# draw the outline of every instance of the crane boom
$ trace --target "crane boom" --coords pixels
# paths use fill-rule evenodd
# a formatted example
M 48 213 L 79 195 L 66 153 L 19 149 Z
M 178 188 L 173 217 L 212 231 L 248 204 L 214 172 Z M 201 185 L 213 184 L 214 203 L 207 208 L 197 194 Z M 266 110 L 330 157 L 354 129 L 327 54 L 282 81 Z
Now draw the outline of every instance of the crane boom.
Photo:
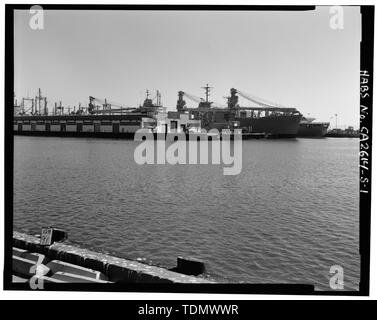
M 132 107 L 123 107 L 119 109 L 103 110 L 93 110 L 92 112 L 95 114 L 109 113 L 110 112 L 111 114 L 118 113 L 123 114 L 121 113 L 126 113 L 128 111 L 132 110 L 136 110 L 136 108 Z
M 116 102 L 105 99 L 101 99 L 96 97 L 91 96 L 92 100 L 102 105 L 112 106 L 120 108 L 129 108 L 129 107 L 123 104 Z
M 191 94 L 187 93 L 188 92 L 183 92 L 183 95 L 189 99 L 195 102 L 199 103 L 203 101 L 203 99 Z
M 280 105 L 276 103 L 273 103 L 261 98 L 254 96 L 251 95 L 237 89 L 237 93 L 244 98 L 256 104 L 270 108 L 287 108 L 287 107 Z

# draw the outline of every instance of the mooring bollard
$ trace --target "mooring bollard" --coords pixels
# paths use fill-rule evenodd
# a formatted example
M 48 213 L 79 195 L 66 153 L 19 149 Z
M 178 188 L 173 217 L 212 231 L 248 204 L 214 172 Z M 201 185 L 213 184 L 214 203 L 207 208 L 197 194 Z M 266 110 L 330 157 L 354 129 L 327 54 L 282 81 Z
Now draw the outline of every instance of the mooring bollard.
M 41 232 L 40 243 L 42 245 L 52 245 L 54 242 L 59 241 L 63 241 L 67 239 L 68 237 L 68 233 L 63 230 L 50 227 L 46 227 L 48 228 L 42 228 Z
M 204 262 L 201 261 L 196 259 L 190 258 L 178 257 L 177 260 L 177 266 L 175 270 L 177 272 L 188 275 L 194 275 L 196 276 L 205 272 L 205 267 Z

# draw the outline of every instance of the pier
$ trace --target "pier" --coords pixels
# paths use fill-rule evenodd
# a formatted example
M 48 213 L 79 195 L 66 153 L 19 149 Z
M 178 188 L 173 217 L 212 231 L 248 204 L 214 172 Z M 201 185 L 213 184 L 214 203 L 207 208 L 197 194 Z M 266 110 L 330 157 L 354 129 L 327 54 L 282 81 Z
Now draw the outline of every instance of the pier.
M 149 265 L 134 261 L 116 257 L 96 252 L 68 244 L 61 241 L 57 241 L 50 245 L 43 245 L 40 238 L 26 234 L 17 232 L 13 232 L 13 247 L 12 282 L 24 283 L 29 282 L 31 278 L 37 277 L 47 283 L 176 283 L 193 284 L 214 283 L 206 279 L 181 273 L 164 268 Z M 204 271 L 204 265 L 197 261 L 186 259 L 179 257 L 177 261 L 178 265 L 174 270 L 183 271 L 190 274 L 190 269 Z

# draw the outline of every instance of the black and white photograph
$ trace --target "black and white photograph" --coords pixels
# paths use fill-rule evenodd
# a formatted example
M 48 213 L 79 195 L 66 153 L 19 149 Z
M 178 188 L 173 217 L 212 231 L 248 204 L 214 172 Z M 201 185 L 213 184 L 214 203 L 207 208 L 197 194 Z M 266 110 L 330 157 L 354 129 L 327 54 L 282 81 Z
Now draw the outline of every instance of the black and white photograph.
M 53 290 L 179 292 L 365 295 L 369 289 L 369 263 L 373 55 L 374 7 L 350 6 L 199 6 L 170 6 L 42 5 L 8 5 L 6 31 L 6 98 L 6 152 L 9 156 L 6 212 L 7 239 L 4 283 L 9 290 Z

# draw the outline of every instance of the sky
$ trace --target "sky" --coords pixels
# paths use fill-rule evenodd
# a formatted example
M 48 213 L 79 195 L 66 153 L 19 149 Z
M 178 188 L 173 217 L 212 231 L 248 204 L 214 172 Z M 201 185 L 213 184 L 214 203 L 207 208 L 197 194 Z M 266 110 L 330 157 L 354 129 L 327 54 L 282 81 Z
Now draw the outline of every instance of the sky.
M 169 110 L 175 110 L 178 90 L 204 98 L 203 86 L 208 84 L 213 87 L 210 100 L 225 105 L 229 90 L 233 87 L 254 96 L 289 107 L 295 107 L 305 116 L 315 117 L 319 121 L 329 121 L 334 128 L 336 113 L 338 127 L 351 125 L 359 128 L 359 81 L 361 20 L 359 7 L 344 7 L 344 29 L 331 29 L 329 22 L 333 14 L 329 12 L 329 7 L 317 7 L 315 11 L 290 12 L 234 11 L 74 11 L 44 10 L 44 30 L 32 30 L 28 23 L 32 15 L 26 10 L 15 11 L 14 46 L 14 86 L 17 99 L 36 96 L 39 87 L 48 100 L 51 111 L 54 102 L 61 100 L 64 106 L 88 105 L 89 95 L 131 106 L 137 106 L 143 101 L 147 88 L 151 91 L 160 90 L 163 104 Z M 251 106 L 250 102 L 240 97 L 240 106 Z M 189 107 L 196 107 L 197 103 L 185 98 Z

